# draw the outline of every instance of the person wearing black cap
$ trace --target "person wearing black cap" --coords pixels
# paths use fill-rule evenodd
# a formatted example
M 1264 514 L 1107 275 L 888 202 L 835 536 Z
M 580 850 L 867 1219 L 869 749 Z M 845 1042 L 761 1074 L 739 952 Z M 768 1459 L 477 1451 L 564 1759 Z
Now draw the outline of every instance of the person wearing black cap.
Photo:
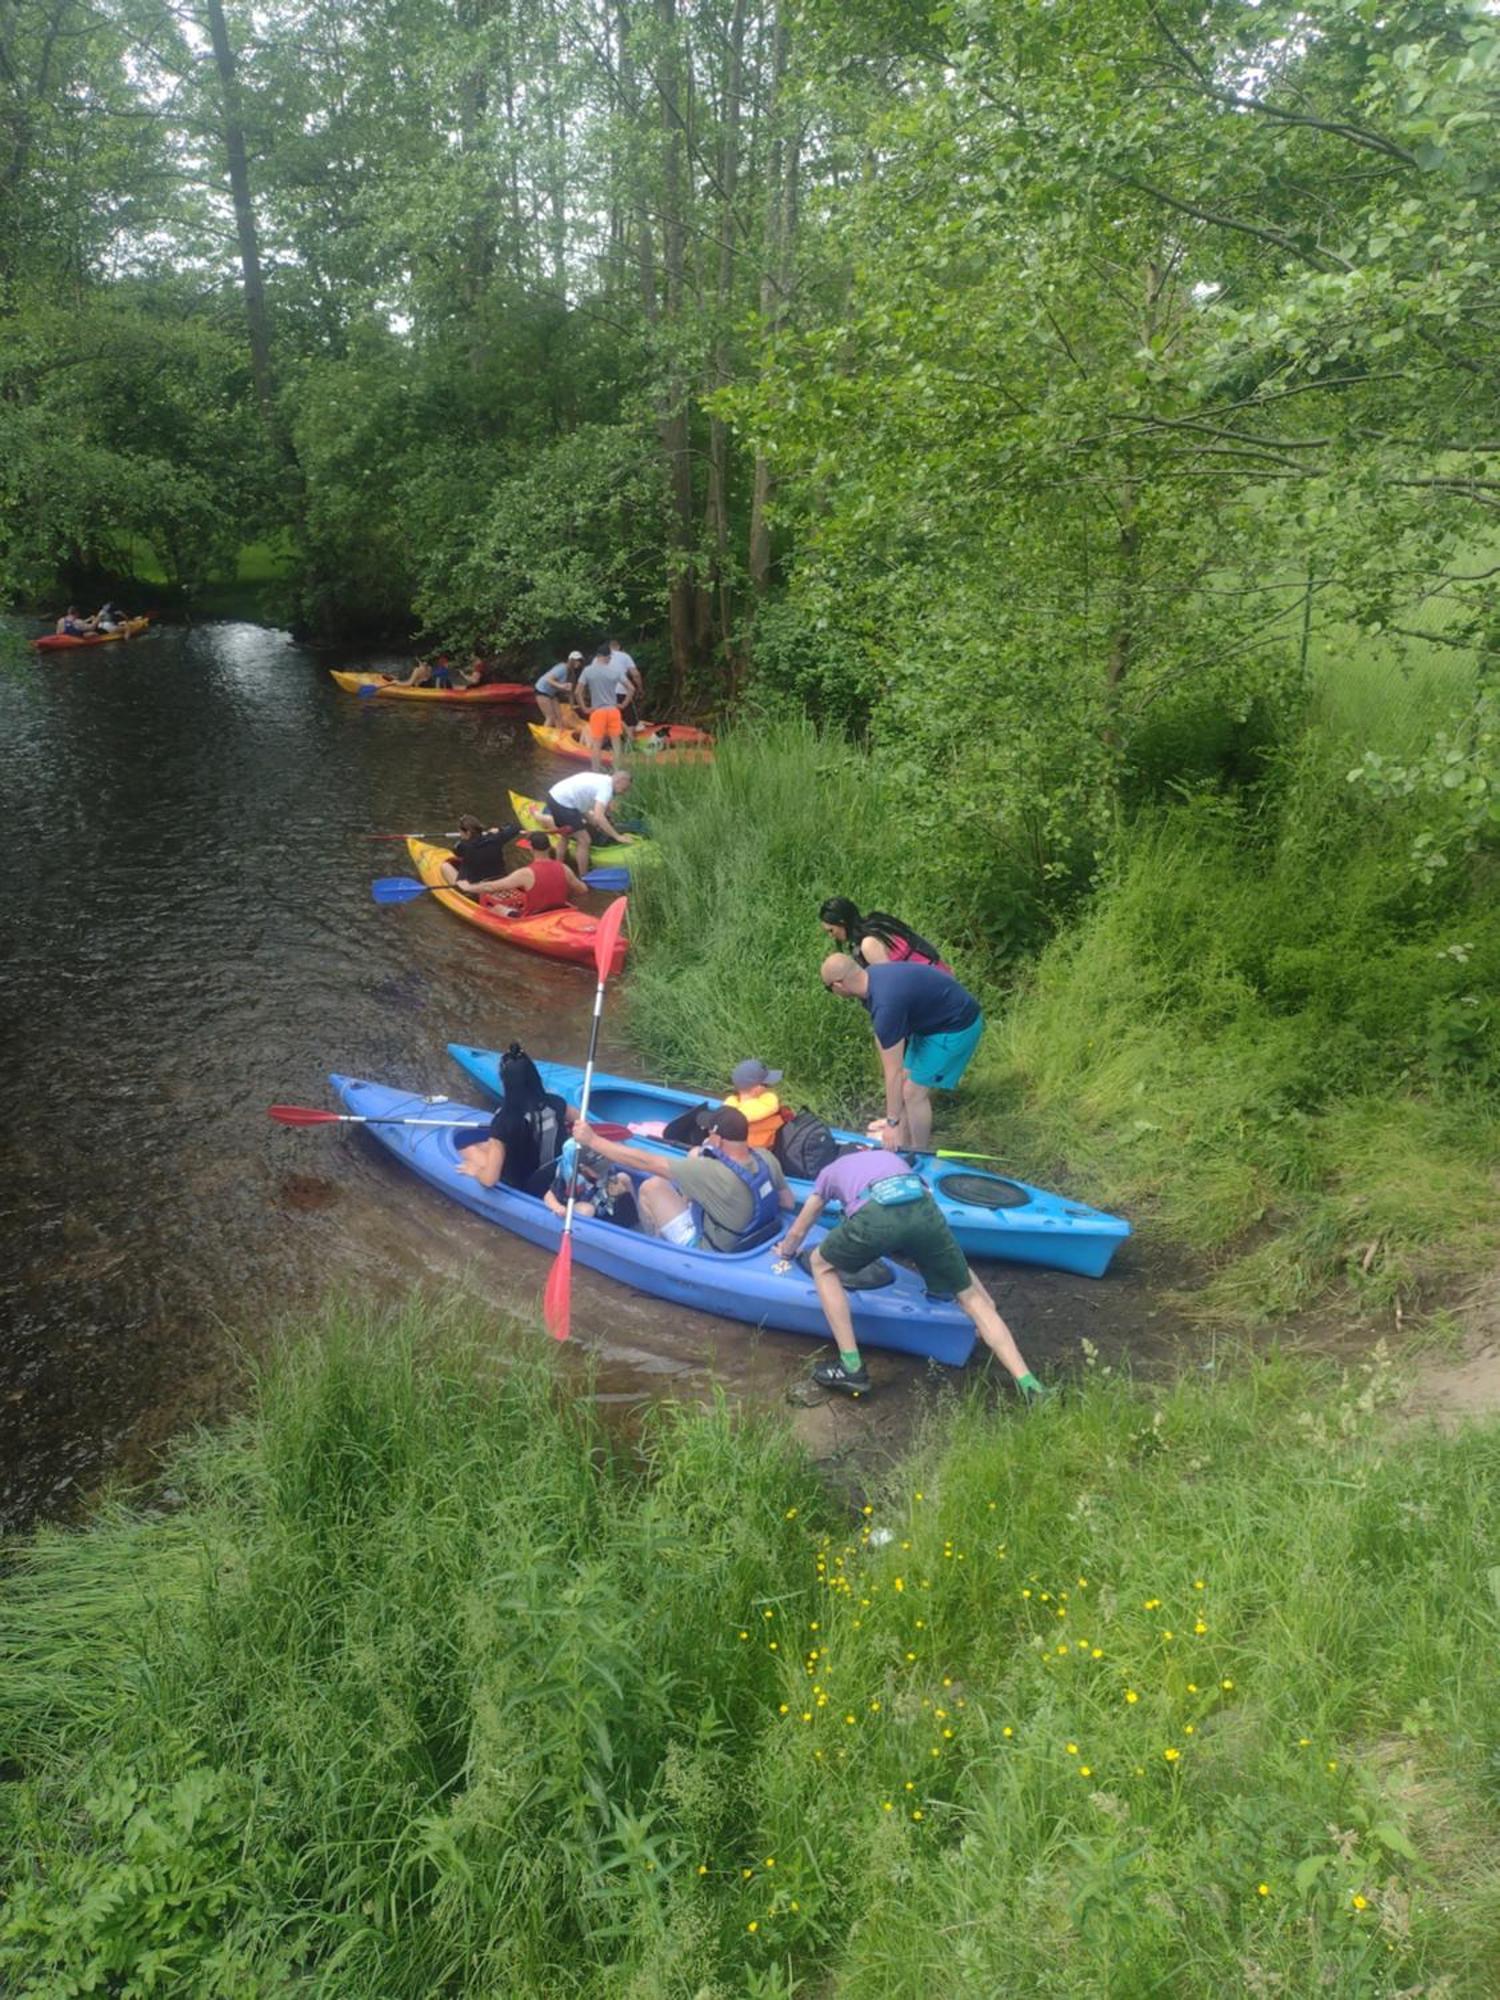
M 748 1145 L 748 1125 L 741 1111 L 723 1106 L 712 1114 L 703 1144 L 685 1157 L 636 1144 L 623 1145 L 603 1138 L 581 1121 L 573 1129 L 579 1144 L 613 1164 L 650 1173 L 637 1193 L 642 1228 L 677 1248 L 733 1252 L 767 1239 L 778 1226 L 780 1214 L 797 1205 L 780 1167 L 770 1152 Z

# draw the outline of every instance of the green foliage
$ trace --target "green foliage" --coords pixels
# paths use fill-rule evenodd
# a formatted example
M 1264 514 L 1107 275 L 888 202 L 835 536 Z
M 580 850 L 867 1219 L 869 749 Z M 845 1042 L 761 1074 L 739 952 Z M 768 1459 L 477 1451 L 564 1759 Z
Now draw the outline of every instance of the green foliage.
M 1495 1603 L 1473 1554 L 1494 1542 L 1500 1431 L 1446 1438 L 1388 1427 L 1392 1374 L 1383 1357 L 1347 1375 L 1275 1359 L 1147 1393 L 1088 1363 L 1061 1403 L 1029 1419 L 978 1394 L 953 1407 L 850 1520 L 774 1425 L 710 1411 L 658 1411 L 630 1452 L 535 1348 L 494 1354 L 494 1331 L 451 1307 L 398 1321 L 346 1312 L 287 1347 L 241 1429 L 178 1455 L 179 1513 L 108 1510 L 87 1534 L 39 1536 L 5 1577 L 0 1721 L 14 1760 L 5 1787 L 0 1965 L 7 1988 L 46 2000 L 75 1992 L 548 1996 L 990 1994 L 1226 1993 L 1256 1980 L 1285 1995 L 1493 1986 L 1495 1837 L 1484 1758 L 1500 1724 L 1492 1673 Z

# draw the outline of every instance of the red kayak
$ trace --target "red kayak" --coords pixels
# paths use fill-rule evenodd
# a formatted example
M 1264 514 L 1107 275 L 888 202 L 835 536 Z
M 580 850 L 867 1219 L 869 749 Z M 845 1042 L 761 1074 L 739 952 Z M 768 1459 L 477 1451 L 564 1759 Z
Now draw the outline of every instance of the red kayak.
M 128 639 L 145 630 L 151 621 L 148 615 L 133 619 L 111 632 L 77 635 L 56 633 L 40 636 L 31 642 L 35 649 L 48 651 L 73 649 L 98 646 Z

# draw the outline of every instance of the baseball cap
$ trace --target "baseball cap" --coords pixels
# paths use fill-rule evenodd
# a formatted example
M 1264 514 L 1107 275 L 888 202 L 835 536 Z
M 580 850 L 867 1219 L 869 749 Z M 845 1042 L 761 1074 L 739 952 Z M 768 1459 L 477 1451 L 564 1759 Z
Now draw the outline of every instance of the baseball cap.
M 731 1081 L 736 1089 L 748 1089 L 776 1083 L 782 1080 L 784 1072 L 769 1069 L 759 1059 L 747 1059 L 735 1066 L 731 1074 Z
M 744 1114 L 735 1107 L 724 1106 L 713 1112 L 707 1129 L 709 1133 L 718 1135 L 732 1142 L 744 1143 L 748 1141 L 749 1126 Z
M 584 656 L 581 651 L 573 650 L 567 656 L 568 661 L 577 660 L 582 660 Z

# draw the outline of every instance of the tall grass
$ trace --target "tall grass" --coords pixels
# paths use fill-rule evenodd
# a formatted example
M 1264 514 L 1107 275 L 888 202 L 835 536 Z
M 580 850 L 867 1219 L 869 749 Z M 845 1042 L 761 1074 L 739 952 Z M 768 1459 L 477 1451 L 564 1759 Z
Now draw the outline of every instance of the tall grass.
M 1337 736 L 1316 717 L 1250 794 L 1205 792 L 1138 810 L 1121 829 L 1094 895 L 1021 977 L 981 936 L 943 937 L 927 912 L 944 851 L 902 839 L 902 802 L 878 762 L 793 724 L 729 735 L 713 768 L 660 772 L 649 779 L 664 865 L 639 886 L 642 950 L 632 992 L 632 1027 L 653 1066 L 677 1080 L 720 1087 L 736 1059 L 752 1053 L 787 1072 L 786 1094 L 849 1121 L 876 1108 L 878 1069 L 865 1015 L 821 991 L 817 905 L 828 892 L 889 908 L 939 938 L 992 1023 L 961 1093 L 940 1101 L 939 1141 L 1001 1154 L 1017 1172 L 1116 1205 L 1222 1266 L 1207 1303 L 1238 1315 L 1269 1317 L 1305 1306 L 1341 1278 L 1378 1304 L 1477 1265 L 1500 1243 L 1500 1207 L 1493 1167 L 1500 1125 L 1500 877 L 1483 854 L 1428 883 L 1412 861 L 1423 801 L 1376 801 L 1346 780 L 1363 738 Z
M 1389 1429 L 1389 1371 L 1378 1361 L 1349 1379 L 1281 1361 L 1151 1395 L 1093 1370 L 1059 1409 L 998 1419 L 980 1398 L 961 1403 L 859 1512 L 836 1506 L 774 1424 L 664 1409 L 627 1451 L 537 1358 L 454 1313 L 393 1322 L 345 1308 L 286 1351 L 239 1430 L 183 1453 L 169 1474 L 187 1503 L 170 1516 L 115 1506 L 82 1535 L 45 1534 L 17 1554 L 3 1597 L 0 1987 L 18 1994 L 491 1996 L 725 2000 L 734 1995 L 1057 1996 L 1493 1992 L 1500 1977 L 1500 1857 L 1492 1801 L 1500 1690 L 1494 1671 L 1500 1430 L 1447 1439 Z

